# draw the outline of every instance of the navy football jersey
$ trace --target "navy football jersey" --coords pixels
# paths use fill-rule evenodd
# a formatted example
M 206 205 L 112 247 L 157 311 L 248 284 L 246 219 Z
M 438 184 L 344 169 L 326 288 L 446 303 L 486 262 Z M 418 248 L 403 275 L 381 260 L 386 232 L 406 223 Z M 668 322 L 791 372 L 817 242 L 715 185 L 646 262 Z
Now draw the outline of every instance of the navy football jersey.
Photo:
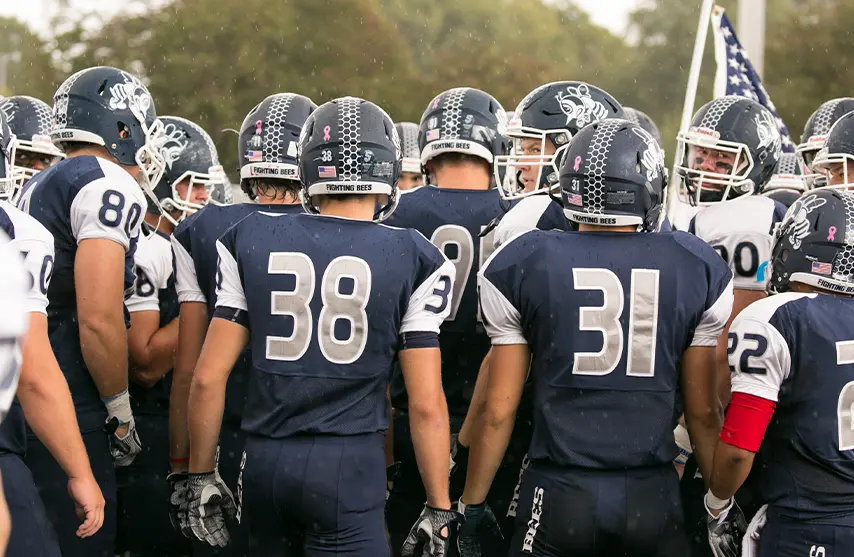
M 48 320 L 51 345 L 70 388 L 81 431 L 86 432 L 103 428 L 107 414 L 95 384 L 86 368 L 81 349 L 76 309 L 74 264 L 78 242 L 87 239 L 107 239 L 120 244 L 125 250 L 125 289 L 129 294 L 134 283 L 133 258 L 146 202 L 141 189 L 131 176 L 117 164 L 92 156 L 81 156 L 67 159 L 40 173 L 26 184 L 19 201 L 19 207 L 40 222 L 53 235 L 55 250 L 54 268 L 47 295 L 49 301 Z
M 209 317 L 213 317 L 216 301 L 217 241 L 227 229 L 251 213 L 260 210 L 277 213 L 296 214 L 303 212 L 302 205 L 240 203 L 223 206 L 209 204 L 199 211 L 185 218 L 174 231 L 171 240 L 176 263 L 177 293 L 179 303 L 199 302 L 207 304 Z M 239 425 L 245 401 L 246 386 L 251 360 L 250 353 L 246 349 L 228 379 L 224 420 Z
M 48 303 L 47 294 L 54 257 L 53 239 L 48 231 L 33 218 L 4 201 L 0 205 L 0 228 L 8 238 L 8 244 L 3 244 L 3 251 L 13 250 L 23 255 L 24 266 L 29 275 L 27 296 L 16 294 L 12 286 L 4 286 L 0 291 L 4 299 L 2 303 L 4 310 L 4 327 L 7 311 L 10 317 L 9 326 L 20 327 L 14 318 L 18 314 L 14 306 L 20 306 L 24 312 L 46 314 Z M 26 449 L 26 423 L 22 410 L 16 398 L 10 408 L 5 402 L 6 397 L 14 397 L 17 378 L 17 373 L 14 380 L 8 375 L 3 376 L 0 388 L 0 410 L 4 411 L 8 408 L 8 415 L 0 426 L 0 453 L 7 452 L 23 455 Z M 0 369 L 6 371 L 8 354 L 6 348 L 0 348 Z M 24 331 L 28 325 L 25 320 Z M 5 332 L 2 337 L 7 338 Z
M 760 449 L 762 463 L 761 496 L 769 505 L 769 513 L 797 520 L 854 527 L 854 300 L 826 294 L 787 293 L 773 296 L 753 303 L 740 313 L 730 328 L 728 353 L 732 375 L 732 391 L 745 393 L 776 402 L 776 407 Z
M 156 230 L 144 222 L 134 258 L 136 279 L 133 291 L 125 303 L 129 312 L 158 311 L 160 318 L 159 327 L 163 327 L 179 316 L 179 309 L 175 283 L 174 260 L 169 235 Z M 146 388 L 131 382 L 129 388 L 134 415 L 152 414 L 167 415 L 171 383 L 171 374 L 167 374 L 154 385 Z
M 570 224 L 563 212 L 563 206 L 545 193 L 526 197 L 512 202 L 511 209 L 502 217 L 495 230 L 494 237 L 494 247 L 497 248 L 516 235 L 532 230 L 570 230 Z
M 711 204 L 702 208 L 691 220 L 688 231 L 694 234 L 708 243 L 727 261 L 734 275 L 734 287 L 739 289 L 764 291 L 770 278 L 770 262 L 774 239 L 774 231 L 785 215 L 786 207 L 781 203 L 771 198 L 763 196 L 744 196 L 729 201 Z
M 691 346 L 715 346 L 732 308 L 732 273 L 713 249 L 688 233 L 644 233 L 532 231 L 516 237 L 497 250 L 480 275 L 480 293 L 484 322 L 493 345 L 529 344 L 532 354 L 531 377 L 533 392 L 534 433 L 528 455 L 530 459 L 545 459 L 559 465 L 601 469 L 621 469 L 670 463 L 677 453 L 673 432 L 679 412 L 676 403 L 682 353 Z
M 386 430 L 389 417 L 386 390 L 403 333 L 438 332 L 442 322 L 451 313 L 454 265 L 420 233 L 364 221 L 313 215 L 285 216 L 259 212 L 250 215 L 226 232 L 217 244 L 219 255 L 219 283 L 217 287 L 217 306 L 247 311 L 251 338 L 252 367 L 242 426 L 247 432 L 277 438 L 301 434 L 352 435 Z
M 479 367 L 489 348 L 489 340 L 479 322 L 477 294 L 477 273 L 493 250 L 493 241 L 491 233 L 480 238 L 481 233 L 490 222 L 502 212 L 498 190 L 474 190 L 444 189 L 433 186 L 424 186 L 402 198 L 394 214 L 386 222 L 390 225 L 417 230 L 443 251 L 456 268 L 456 277 L 451 310 L 441 329 L 443 386 L 451 414 L 464 416 L 468 409 Z M 391 389 L 393 406 L 404 410 L 407 406 L 403 377 L 396 373 Z

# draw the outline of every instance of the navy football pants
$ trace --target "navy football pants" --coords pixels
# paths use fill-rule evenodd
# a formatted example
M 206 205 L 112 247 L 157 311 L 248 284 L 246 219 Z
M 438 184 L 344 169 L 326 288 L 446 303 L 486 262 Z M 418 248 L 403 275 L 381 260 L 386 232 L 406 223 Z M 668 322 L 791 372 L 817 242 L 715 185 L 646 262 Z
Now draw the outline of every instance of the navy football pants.
M 386 480 L 383 433 L 348 436 L 308 436 L 278 439 L 249 436 L 246 442 L 246 458 L 242 478 L 242 499 L 241 520 L 248 536 L 247 557 L 333 556 L 346 555 L 353 557 L 385 557 L 389 555 L 384 526 L 384 511 Z
M 775 517 L 769 512 L 767 522 L 761 532 L 758 557 L 848 557 L 854 555 L 854 527 L 813 524 L 801 521 L 793 521 Z
M 117 521 L 117 492 L 114 463 L 110 454 L 108 436 L 102 429 L 82 434 L 94 476 L 100 487 L 106 503 L 105 508 L 104 524 L 98 532 L 89 538 L 78 538 L 75 533 L 81 522 L 76 514 L 74 504 L 67 490 L 67 476 L 44 445 L 36 439 L 29 438 L 25 461 L 31 472 L 49 518 L 55 529 L 63 557 L 114 557 L 115 552 Z
M 169 470 L 169 442 L 168 415 L 141 414 L 136 416 L 136 427 L 143 445 L 143 450 L 129 467 L 116 468 L 119 506 L 118 517 L 118 552 L 128 551 L 135 556 L 167 557 L 191 555 L 191 541 L 173 529 L 169 517 L 169 499 L 171 492 L 167 478 Z
M 2 473 L 3 487 L 12 522 L 11 534 L 6 554 L 10 557 L 20 556 L 33 557 L 61 557 L 60 551 L 56 535 L 47 515 L 30 472 L 20 457 L 12 454 L 2 454 L 0 458 L 0 473 Z
M 688 553 L 688 544 L 682 528 L 682 508 L 679 493 L 678 477 L 672 466 L 616 471 L 606 471 L 559 467 L 541 462 L 532 462 L 525 472 L 518 504 L 516 525 L 509 556 L 518 557 L 685 557 Z

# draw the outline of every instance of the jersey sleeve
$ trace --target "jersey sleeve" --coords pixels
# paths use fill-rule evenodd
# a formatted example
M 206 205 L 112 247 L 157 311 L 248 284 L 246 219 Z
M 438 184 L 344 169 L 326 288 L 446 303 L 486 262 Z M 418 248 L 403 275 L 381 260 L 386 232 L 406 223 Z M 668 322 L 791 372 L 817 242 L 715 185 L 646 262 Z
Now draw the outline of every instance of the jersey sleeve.
M 144 207 L 138 187 L 129 175 L 123 176 L 111 175 L 93 181 L 82 187 L 73 199 L 70 209 L 70 218 L 72 233 L 78 244 L 85 239 L 107 239 L 121 244 L 127 251 L 130 247 L 131 239 L 139 235 Z
M 449 316 L 452 306 L 453 288 L 456 270 L 453 265 L 442 252 L 417 231 L 409 230 L 415 240 L 415 247 L 419 252 L 414 289 L 409 299 L 401 324 L 399 334 L 415 332 L 429 332 L 438 333 L 442 322 Z
M 179 235 L 178 231 L 171 237 L 172 249 L 174 254 L 176 270 L 176 287 L 179 303 L 194 302 L 206 303 L 207 299 L 199 284 L 194 261 L 191 253 L 192 247 L 186 229 Z
M 0 234 L 0 282 L 3 286 L 0 290 L 0 306 L 4 307 L 0 320 L 0 422 L 5 417 L 15 397 L 19 375 L 20 363 L 20 339 L 25 334 L 29 324 L 28 301 L 28 278 L 18 249 L 10 243 L 5 233 Z
M 690 346 L 715 346 L 731 314 L 734 298 L 734 290 L 733 274 L 725 260 L 718 255 L 716 251 L 702 240 L 688 233 L 676 231 L 672 233 L 672 237 L 689 252 L 701 262 L 704 267 L 707 287 L 704 310 L 696 326 Z
M 27 296 L 27 312 L 47 314 L 48 301 L 47 293 L 54 264 L 54 245 L 51 236 L 50 241 L 46 239 L 24 238 L 16 239 L 13 243 L 20 251 L 24 258 L 24 266 L 31 276 L 30 286 Z
M 225 307 L 248 311 L 248 306 L 238 267 L 235 247 L 236 231 L 233 226 L 216 243 L 218 256 L 216 286 L 217 297 L 216 308 Z
M 728 358 L 730 367 L 733 371 L 731 383 L 733 393 L 740 392 L 756 396 L 776 403 L 781 386 L 791 371 L 791 357 L 789 345 L 781 332 L 769 322 L 777 301 L 766 299 L 753 304 L 741 312 L 732 323 L 728 337 Z
M 493 345 L 528 344 L 523 332 L 521 313 L 511 293 L 516 290 L 512 286 L 518 276 L 514 269 L 522 260 L 516 246 L 524 235 L 517 235 L 495 251 L 478 275 L 479 300 L 484 327 Z
M 159 291 L 167 286 L 172 270 L 172 257 L 170 245 L 165 239 L 153 235 L 149 237 L 140 238 L 135 258 L 135 269 L 136 279 L 132 294 L 125 302 L 127 308 L 130 313 L 142 311 L 160 311 Z

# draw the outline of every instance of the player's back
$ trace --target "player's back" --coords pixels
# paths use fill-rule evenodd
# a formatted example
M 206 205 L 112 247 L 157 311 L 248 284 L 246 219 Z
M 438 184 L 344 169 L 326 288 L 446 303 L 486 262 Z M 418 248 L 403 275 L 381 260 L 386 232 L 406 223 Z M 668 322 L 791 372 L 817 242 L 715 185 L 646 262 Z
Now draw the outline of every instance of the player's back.
M 786 207 L 774 199 L 763 196 L 745 196 L 729 201 L 711 204 L 701 209 L 693 218 L 689 227 L 689 231 L 705 241 L 714 248 L 729 264 L 734 276 L 734 287 L 739 289 L 764 291 L 770 274 L 767 268 L 771 258 L 774 228 L 781 221 L 786 211 Z
M 769 511 L 799 521 L 805 520 L 854 527 L 854 300 L 825 294 L 792 294 L 777 295 L 750 305 L 738 318 L 763 323 L 763 329 L 749 339 L 737 338 L 735 342 L 747 344 L 740 358 L 748 360 L 751 379 L 775 382 L 779 387 L 778 401 L 760 449 L 763 465 L 761 480 L 763 498 L 770 504 Z M 767 398 L 765 391 L 753 394 Z
M 480 364 L 489 350 L 490 342 L 479 322 L 477 295 L 477 273 L 493 250 L 492 235 L 480 236 L 481 232 L 502 211 L 497 190 L 464 190 L 424 186 L 403 197 L 399 206 L 387 223 L 393 226 L 418 230 L 444 253 L 455 266 L 456 276 L 449 318 L 442 324 L 440 340 L 443 356 L 443 384 L 451 415 L 464 416 L 468 408 Z M 402 375 L 397 373 L 391 388 L 393 406 L 399 410 L 406 409 L 408 404 Z
M 233 227 L 219 240 L 221 286 L 217 306 L 248 307 L 253 365 L 242 429 L 276 439 L 299 434 L 329 434 L 346 435 L 382 431 L 389 425 L 385 393 L 399 345 L 399 335 L 409 330 L 420 330 L 426 316 L 445 315 L 449 306 L 453 275 L 453 266 L 420 233 L 362 221 L 312 215 L 274 215 L 256 212 Z M 235 297 L 233 280 L 240 280 L 242 292 Z
M 209 318 L 213 316 L 216 303 L 217 241 L 225 231 L 251 213 L 260 210 L 277 213 L 296 214 L 303 211 L 301 205 L 239 203 L 225 206 L 210 204 L 183 220 L 173 233 L 172 242 L 176 260 L 176 273 L 178 277 L 178 302 L 199 302 L 207 304 Z M 247 349 L 238 361 L 228 380 L 225 414 L 224 419 L 238 425 L 242 415 L 251 356 Z
M 487 264 L 481 284 L 482 302 L 504 306 L 510 321 L 517 319 L 532 353 L 534 433 L 528 457 L 550 461 L 556 465 L 600 469 L 619 469 L 668 464 L 677 454 L 672 431 L 678 414 L 676 398 L 683 352 L 692 345 L 715 346 L 717 334 L 707 333 L 729 316 L 720 314 L 718 300 L 731 299 L 731 275 L 722 260 L 705 243 L 686 233 L 587 233 L 534 231 L 519 236 L 498 250 Z

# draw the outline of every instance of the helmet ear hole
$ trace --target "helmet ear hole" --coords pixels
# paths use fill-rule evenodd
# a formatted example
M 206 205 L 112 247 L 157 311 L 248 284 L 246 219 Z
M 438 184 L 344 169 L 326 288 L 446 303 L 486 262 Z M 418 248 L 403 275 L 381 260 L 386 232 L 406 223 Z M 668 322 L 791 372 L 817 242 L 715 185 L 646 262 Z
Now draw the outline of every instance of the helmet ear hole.
M 128 139 L 131 135 L 129 128 L 122 122 L 117 122 L 117 126 L 118 134 L 121 139 Z
M 783 249 L 780 255 L 780 259 L 782 263 L 786 263 L 789 257 L 789 250 L 787 249 Z

